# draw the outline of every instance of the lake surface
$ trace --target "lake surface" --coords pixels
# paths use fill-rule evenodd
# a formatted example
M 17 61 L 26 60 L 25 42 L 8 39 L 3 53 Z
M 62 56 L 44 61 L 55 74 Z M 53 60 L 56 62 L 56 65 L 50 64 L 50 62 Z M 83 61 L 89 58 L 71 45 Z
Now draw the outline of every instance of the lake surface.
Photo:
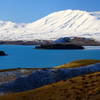
M 34 46 L 30 46 L 14 45 L 0 45 L 0 50 L 1 50 L 5 51 L 8 55 L 9 56 L 0 56 L 0 69 L 19 68 L 17 67 L 26 68 L 35 68 L 33 67 L 38 68 L 43 67 L 47 68 L 48 67 L 52 67 L 67 63 L 71 61 L 83 59 L 99 59 L 100 61 L 100 46 L 90 46 L 84 47 L 87 49 L 83 50 L 42 50 L 34 49 Z

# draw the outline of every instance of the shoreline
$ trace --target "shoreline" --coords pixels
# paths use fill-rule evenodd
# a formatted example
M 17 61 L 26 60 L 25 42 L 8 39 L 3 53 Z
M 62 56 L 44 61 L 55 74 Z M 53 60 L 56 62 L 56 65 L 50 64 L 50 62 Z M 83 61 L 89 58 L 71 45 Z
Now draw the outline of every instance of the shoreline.
M 100 63 L 100 60 L 98 59 L 80 59 L 82 60 L 77 60 L 71 61 L 61 65 L 59 65 L 52 67 L 46 67 L 48 68 L 44 67 L 40 68 L 42 67 L 33 67 L 35 68 L 31 67 L 22 67 L 12 68 L 4 69 L 0 69 L 0 72 L 12 71 L 23 70 L 42 70 L 53 69 L 64 68 L 62 67 L 66 68 L 64 67 L 65 65 L 67 69 L 68 68 L 72 68 L 76 67 L 77 64 L 77 67 L 89 65 L 97 63 Z M 74 66 L 74 64 L 75 64 L 75 65 Z
M 4 41 L 0 40 L 0 45 L 35 45 L 48 44 L 54 44 L 56 43 L 51 40 L 40 40 L 26 41 L 22 40 L 10 41 Z M 98 42 L 90 43 L 92 42 L 88 43 L 90 42 L 87 43 L 82 42 L 84 43 L 82 43 L 78 42 L 80 43 L 75 42 L 77 43 L 71 42 L 66 43 L 68 42 L 65 43 L 68 44 L 78 44 L 84 46 L 100 46 L 100 43 Z

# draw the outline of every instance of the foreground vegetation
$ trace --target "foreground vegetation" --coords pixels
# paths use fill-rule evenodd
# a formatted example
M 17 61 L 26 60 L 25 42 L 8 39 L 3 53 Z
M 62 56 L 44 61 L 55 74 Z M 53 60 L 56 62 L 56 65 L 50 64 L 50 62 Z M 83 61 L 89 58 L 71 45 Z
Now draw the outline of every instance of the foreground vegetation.
M 54 68 L 73 68 L 77 67 L 86 66 L 92 64 L 100 63 L 100 60 L 89 59 L 85 59 L 83 60 L 79 60 L 68 63 L 63 65 L 57 66 Z
M 39 88 L 23 92 L 15 93 L 11 93 L 3 95 L 0 96 L 0 100 L 100 100 L 100 72 L 95 72 L 97 73 L 88 74 L 80 76 L 79 76 L 65 80 L 64 80 L 50 84 L 43 86 Z M 74 61 L 70 63 L 55 67 L 56 68 L 73 68 L 82 66 L 86 66 L 92 64 L 100 63 L 100 60 L 92 60 L 86 59 L 88 60 L 82 60 Z M 22 70 L 18 68 L 18 69 L 1 70 L 1 72 L 14 71 Z M 25 72 L 21 74 L 30 74 L 32 71 L 33 70 L 38 70 L 36 69 L 25 69 L 23 70 L 28 70 L 28 72 L 27 73 Z M 9 80 L 9 77 L 8 78 Z
M 100 72 L 98 72 L 96 73 L 90 74 L 76 77 L 68 80 L 64 80 L 56 83 L 50 84 L 46 86 L 33 90 L 25 92 L 12 94 L 8 94 L 3 96 L 0 96 L 0 100 L 100 100 Z

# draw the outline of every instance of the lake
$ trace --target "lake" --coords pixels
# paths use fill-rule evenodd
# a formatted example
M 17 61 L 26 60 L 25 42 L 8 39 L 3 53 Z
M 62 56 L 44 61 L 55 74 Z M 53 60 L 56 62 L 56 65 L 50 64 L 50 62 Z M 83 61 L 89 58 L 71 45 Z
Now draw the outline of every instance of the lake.
M 100 46 L 90 46 L 84 47 L 87 49 L 81 50 L 44 50 L 34 49 L 34 46 L 30 46 L 14 45 L 0 45 L 0 50 L 6 51 L 5 52 L 9 55 L 7 56 L 0 56 L 0 69 L 19 68 L 17 67 L 26 68 L 41 68 L 46 67 L 44 68 L 52 67 L 60 65 L 67 63 L 71 61 L 83 59 L 99 59 L 100 61 Z

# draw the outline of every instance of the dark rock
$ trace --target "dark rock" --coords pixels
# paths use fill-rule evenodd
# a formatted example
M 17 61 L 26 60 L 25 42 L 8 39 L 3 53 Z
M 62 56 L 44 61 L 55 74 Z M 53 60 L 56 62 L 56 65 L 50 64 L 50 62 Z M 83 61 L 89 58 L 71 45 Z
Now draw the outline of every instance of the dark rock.
M 83 49 L 85 48 L 79 45 L 71 44 L 49 44 L 47 45 L 41 45 L 34 47 L 37 49 Z
M 3 56 L 7 55 L 4 51 L 0 51 L 0 56 Z

